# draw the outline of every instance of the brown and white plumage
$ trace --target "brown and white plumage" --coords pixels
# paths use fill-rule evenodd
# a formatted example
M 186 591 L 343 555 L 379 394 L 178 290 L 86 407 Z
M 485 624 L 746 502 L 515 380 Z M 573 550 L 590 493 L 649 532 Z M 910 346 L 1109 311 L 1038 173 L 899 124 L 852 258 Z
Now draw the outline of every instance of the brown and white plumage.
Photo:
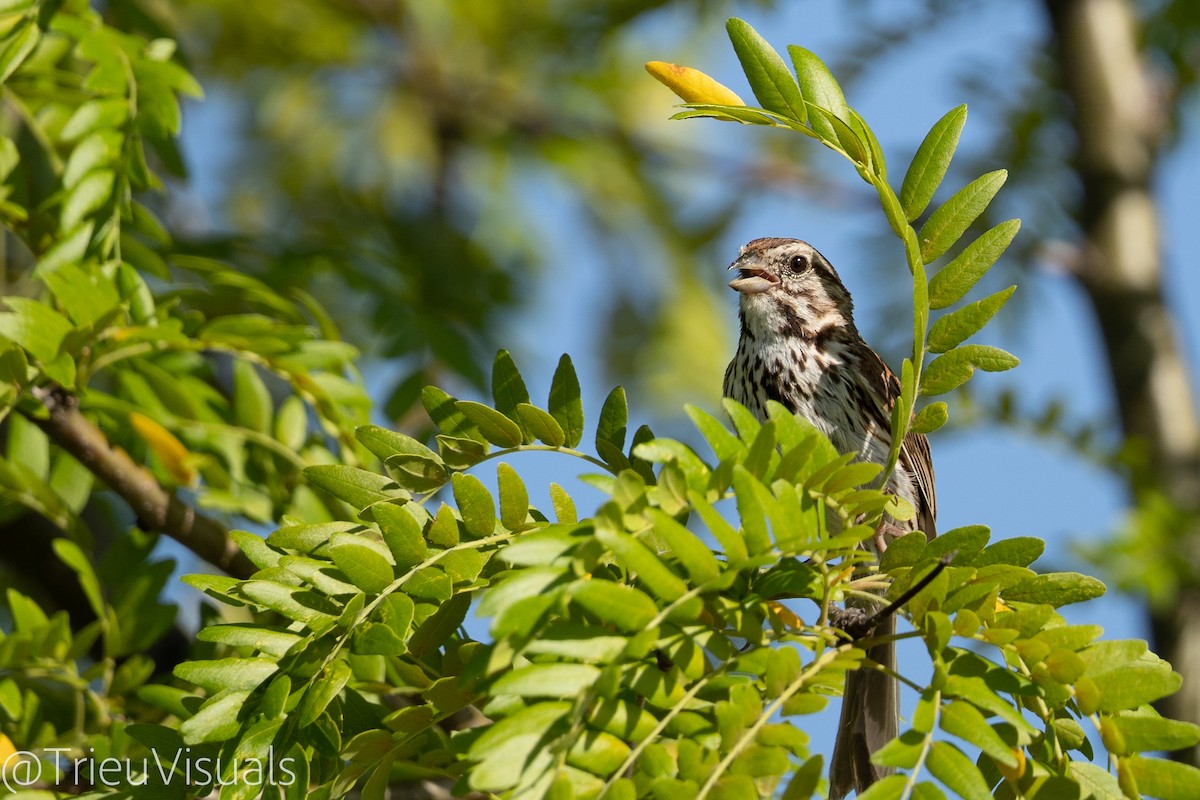
M 740 272 L 729 285 L 740 293 L 740 335 L 737 351 L 724 376 L 724 395 L 743 404 L 760 419 L 765 419 L 767 400 L 774 400 L 810 421 L 842 452 L 855 452 L 861 460 L 884 463 L 891 447 L 891 409 L 900 392 L 900 380 L 862 339 L 854 324 L 852 299 L 831 264 L 809 244 L 795 239 L 762 238 L 746 244 L 730 268 Z M 877 669 L 858 669 L 848 676 L 839 730 L 831 766 L 831 798 L 840 798 L 853 789 L 860 791 L 889 772 L 870 763 L 870 755 L 897 734 L 899 709 L 897 681 Z M 887 523 L 888 534 L 921 530 L 931 539 L 935 534 L 936 503 L 929 445 L 924 435 L 909 433 L 903 441 L 897 466 L 888 479 L 887 490 L 909 501 L 917 511 L 913 521 Z M 890 642 L 869 648 L 867 658 L 890 670 L 895 668 L 894 644 Z M 874 636 L 882 638 L 895 631 L 891 617 L 875 629 Z M 882 533 L 876 537 L 876 550 L 885 549 L 888 537 Z

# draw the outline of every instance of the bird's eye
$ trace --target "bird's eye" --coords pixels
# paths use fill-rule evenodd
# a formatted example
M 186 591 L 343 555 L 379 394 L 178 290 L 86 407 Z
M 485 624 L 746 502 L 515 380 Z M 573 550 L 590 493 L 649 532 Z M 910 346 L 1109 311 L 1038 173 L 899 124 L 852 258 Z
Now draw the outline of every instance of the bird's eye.
M 809 261 L 807 257 L 803 255 L 796 255 L 791 257 L 789 264 L 792 271 L 799 273 L 805 271 L 809 266 Z

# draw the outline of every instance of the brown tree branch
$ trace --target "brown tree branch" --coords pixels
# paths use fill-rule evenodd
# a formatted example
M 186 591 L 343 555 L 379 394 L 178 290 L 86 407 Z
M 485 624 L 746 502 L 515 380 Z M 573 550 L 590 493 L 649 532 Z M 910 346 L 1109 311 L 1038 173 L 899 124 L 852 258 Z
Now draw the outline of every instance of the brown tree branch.
M 143 528 L 168 535 L 211 564 L 235 578 L 249 578 L 257 569 L 241 552 L 223 525 L 195 510 L 162 487 L 152 475 L 120 449 L 112 446 L 102 432 L 79 411 L 76 399 L 61 390 L 38 390 L 34 393 L 42 402 L 49 413 L 44 419 L 30 414 L 29 419 L 40 427 L 52 441 L 73 456 L 130 505 Z
M 1125 436 L 1145 448 L 1145 463 L 1134 470 L 1133 490 L 1158 492 L 1200 520 L 1200 423 L 1172 311 L 1164 298 L 1158 210 L 1151 190 L 1155 166 L 1168 126 L 1169 105 L 1160 100 L 1138 47 L 1137 19 L 1129 0 L 1044 0 L 1052 23 L 1063 86 L 1072 100 L 1078 144 L 1075 166 L 1084 192 L 1078 217 L 1085 237 L 1077 276 L 1092 304 L 1101 332 Z M 1200 587 L 1191 568 L 1200 552 L 1200 529 L 1194 523 L 1174 532 L 1170 557 L 1190 566 L 1178 571 L 1180 586 L 1176 601 L 1150 610 L 1150 624 L 1156 650 L 1184 676 L 1182 691 L 1160 702 L 1160 710 L 1173 718 L 1200 723 Z M 1180 760 L 1200 765 L 1200 747 L 1175 754 Z

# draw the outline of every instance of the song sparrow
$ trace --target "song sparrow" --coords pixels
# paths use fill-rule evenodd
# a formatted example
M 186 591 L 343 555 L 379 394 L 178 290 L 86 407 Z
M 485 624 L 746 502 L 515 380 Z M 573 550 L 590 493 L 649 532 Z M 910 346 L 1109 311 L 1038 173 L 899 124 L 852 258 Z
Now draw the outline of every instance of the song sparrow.
M 760 419 L 766 418 L 766 402 L 773 399 L 806 419 L 827 435 L 839 452 L 855 452 L 862 461 L 885 462 L 891 446 L 890 411 L 900 391 L 900 380 L 862 339 L 852 320 L 852 299 L 831 264 L 815 249 L 803 241 L 784 238 L 759 238 L 745 245 L 731 267 L 739 273 L 728 285 L 740 293 L 740 340 L 724 377 L 724 395 L 743 404 Z M 862 668 L 849 673 L 830 771 L 830 798 L 841 798 L 853 788 L 859 792 L 891 771 L 872 764 L 869 757 L 898 733 L 898 683 L 883 670 L 895 671 L 895 645 L 889 641 L 869 648 L 866 657 L 884 669 Z M 898 463 L 886 484 L 889 491 L 909 501 L 917 511 L 915 518 L 906 522 L 888 520 L 877 533 L 872 546 L 878 556 L 893 535 L 921 529 L 931 539 L 935 534 L 936 505 L 930 452 L 925 436 L 910 432 L 904 439 Z M 894 633 L 894 618 L 889 617 L 874 630 L 874 638 Z

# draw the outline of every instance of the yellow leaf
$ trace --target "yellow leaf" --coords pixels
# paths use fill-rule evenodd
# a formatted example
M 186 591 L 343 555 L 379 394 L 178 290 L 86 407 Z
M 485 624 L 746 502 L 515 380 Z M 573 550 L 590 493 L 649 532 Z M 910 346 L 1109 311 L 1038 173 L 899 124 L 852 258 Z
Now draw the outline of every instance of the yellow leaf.
M 670 89 L 686 103 L 694 103 L 745 106 L 744 101 L 734 92 L 702 72 L 693 68 L 659 61 L 654 61 L 646 63 L 646 69 L 651 75 Z
M 138 412 L 132 412 L 129 416 L 130 423 L 136 432 L 159 458 L 170 475 L 181 485 L 192 485 L 197 475 L 189 462 L 190 453 L 179 439 L 156 421 Z
M 774 601 L 769 601 L 768 606 L 773 613 L 777 616 L 784 625 L 792 629 L 802 628 L 805 624 L 804 621 L 790 609 L 778 602 Z
M 0 732 L 0 765 L 6 764 L 12 756 L 18 752 L 16 747 L 9 737 Z
M 1017 764 L 1012 767 L 1008 766 L 998 761 L 994 761 L 997 767 L 1003 777 L 1012 782 L 1016 782 L 1024 776 L 1026 768 L 1026 763 L 1025 752 L 1022 747 L 1013 748 L 1013 752 L 1016 758 Z

